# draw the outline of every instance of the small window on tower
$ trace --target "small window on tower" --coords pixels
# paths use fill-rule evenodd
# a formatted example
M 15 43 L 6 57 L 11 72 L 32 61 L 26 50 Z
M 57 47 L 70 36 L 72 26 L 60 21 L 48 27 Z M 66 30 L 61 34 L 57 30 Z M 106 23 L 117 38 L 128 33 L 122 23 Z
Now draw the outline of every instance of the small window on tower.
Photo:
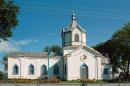
M 75 42 L 79 42 L 79 35 L 77 34 L 75 34 Z

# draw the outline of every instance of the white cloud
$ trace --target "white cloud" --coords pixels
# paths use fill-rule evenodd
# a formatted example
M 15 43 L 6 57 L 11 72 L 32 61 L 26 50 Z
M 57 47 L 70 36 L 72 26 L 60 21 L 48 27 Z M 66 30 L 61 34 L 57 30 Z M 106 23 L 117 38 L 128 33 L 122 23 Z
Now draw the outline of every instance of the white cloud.
M 31 43 L 37 42 L 39 40 L 31 39 L 25 39 L 26 40 L 13 41 L 17 44 L 15 45 L 27 45 Z
M 37 42 L 39 40 L 31 39 L 27 39 L 23 40 L 20 40 L 16 41 L 16 40 L 2 41 L 0 43 L 0 52 L 9 52 L 16 51 L 20 50 L 20 47 L 23 46 L 33 43 Z
M 18 50 L 16 46 L 13 44 L 9 42 L 5 41 L 1 41 L 0 44 L 0 52 L 4 52 L 17 51 Z

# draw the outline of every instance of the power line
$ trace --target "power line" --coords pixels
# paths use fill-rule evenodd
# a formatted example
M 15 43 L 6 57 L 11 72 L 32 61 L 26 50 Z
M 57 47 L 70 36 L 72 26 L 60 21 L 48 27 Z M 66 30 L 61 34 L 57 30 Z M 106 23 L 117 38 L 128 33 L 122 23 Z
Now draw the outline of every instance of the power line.
M 71 14 L 67 14 L 71 12 L 72 8 L 72 5 L 71 7 L 69 6 L 71 9 L 70 9 L 67 7 L 63 8 L 63 5 L 62 7 L 58 7 L 55 5 L 50 5 L 38 3 L 36 2 L 37 3 L 33 3 L 33 6 L 31 5 L 32 6 L 26 5 L 20 10 L 23 12 L 24 12 L 28 13 L 26 12 L 31 13 L 42 13 L 40 14 L 45 13 L 53 14 L 64 15 L 69 15 Z M 73 6 L 77 8 L 76 10 L 78 9 L 77 13 L 81 16 L 95 17 L 99 18 L 112 19 L 113 19 L 128 20 L 130 16 L 128 15 L 130 14 L 125 15 L 127 14 L 119 14 L 119 13 L 117 14 L 111 13 L 108 11 L 110 13 L 104 12 L 102 13 L 97 10 L 101 10 L 103 9 L 95 8 L 81 7 Z M 79 8 L 89 9 L 93 9 L 97 11 L 99 12 L 95 12 L 95 11 L 93 13 L 93 10 L 87 11 L 89 10 L 85 11 L 87 10 L 81 11 L 84 10 Z M 22 2 L 22 3 L 27 4 L 27 3 Z M 29 8 L 27 7 L 25 6 L 29 6 Z M 128 12 L 129 14 L 129 11 L 125 11 Z M 37 5 L 42 5 L 40 6 Z M 113 11 L 115 11 L 114 9 Z M 124 17 L 126 18 L 123 18 Z
M 124 20 L 128 20 L 130 19 L 120 17 L 120 16 L 115 17 L 109 16 L 100 15 L 96 15 L 84 14 L 79 14 L 79 16 L 82 16 L 93 17 L 107 19 L 113 19 Z M 48 11 L 49 12 L 45 11 L 41 11 L 27 10 L 22 10 L 22 11 L 27 12 L 31 13 L 29 12 L 38 13 L 42 13 L 40 14 L 45 13 L 52 14 L 65 15 L 71 15 L 69 14 L 64 12 L 60 13 L 62 12 L 58 12 L 54 11 L 56 12 Z
M 45 8 L 31 8 L 31 9 L 30 8 L 25 8 L 26 10 L 30 10 L 33 9 L 34 11 L 43 11 L 43 10 L 60 11 L 60 12 L 63 11 L 63 12 L 72 12 L 70 10 L 67 10 L 68 9 L 48 8 L 48 7 L 45 7 Z M 90 11 L 79 11 L 80 13 L 82 13 L 82 14 L 90 14 L 91 13 L 91 14 L 105 15 L 105 16 L 107 15 L 107 16 L 121 17 L 121 15 L 120 14 L 117 15 L 117 14 L 116 15 L 111 13 L 99 13 L 99 12 L 90 12 Z M 130 17 L 128 14 L 127 17 Z M 123 16 L 123 15 L 122 15 Z M 126 15 L 125 15 L 126 16 Z
M 65 8 L 64 9 L 59 7 L 53 7 L 55 6 L 51 7 L 47 7 L 50 5 L 46 5 L 43 7 L 39 7 L 35 6 L 28 8 L 25 7 L 23 8 L 29 10 L 27 9 L 31 10 L 30 9 L 41 11 L 41 10 L 45 10 L 49 9 L 49 10 L 53 11 L 57 10 L 55 11 L 63 11 L 70 12 L 70 10 Z M 120 13 L 116 14 L 110 13 L 102 12 L 104 13 L 98 12 L 93 11 L 95 12 L 92 11 L 84 11 L 78 10 L 81 12 L 86 13 L 90 13 L 96 15 L 94 14 L 98 15 L 96 14 L 100 15 L 100 14 L 104 15 L 105 13 L 105 17 L 107 15 L 108 16 L 112 16 L 117 15 L 114 17 L 121 17 L 119 16 L 124 15 L 128 17 L 129 17 L 129 14 L 125 15 L 127 14 L 118 14 Z M 37 4 L 36 3 L 36 5 L 37 5 Z
M 92 10 L 97 11 L 95 10 L 99 11 L 103 11 L 107 12 L 105 11 L 111 12 L 115 12 L 126 13 L 130 13 L 130 10 L 126 10 L 114 9 L 108 9 L 94 8 L 85 7 L 79 6 L 81 7 L 77 6 L 72 6 L 66 5 L 68 6 L 63 6 L 57 7 L 57 5 L 51 5 L 43 3 L 43 4 L 36 2 L 31 3 L 33 2 L 31 1 L 32 2 L 27 5 L 24 6 L 29 6 L 29 4 L 35 6 L 47 6 L 45 7 L 49 6 L 55 8 L 65 8 L 63 9 L 68 8 L 74 8 L 81 9 Z M 23 4 L 27 4 L 27 3 L 20 1 L 21 2 L 17 2 Z

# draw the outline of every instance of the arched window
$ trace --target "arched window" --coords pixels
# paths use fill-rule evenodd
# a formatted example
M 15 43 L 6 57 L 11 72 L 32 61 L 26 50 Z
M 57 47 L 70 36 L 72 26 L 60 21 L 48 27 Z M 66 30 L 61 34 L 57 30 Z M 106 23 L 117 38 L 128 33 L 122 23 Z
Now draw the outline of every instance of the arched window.
M 41 67 L 41 75 L 47 75 L 47 69 L 46 65 L 43 64 Z
M 109 72 L 108 68 L 104 68 L 103 74 L 109 74 Z
M 15 64 L 13 67 L 12 75 L 13 74 L 14 75 L 18 75 L 19 71 L 19 69 L 18 65 Z
M 79 42 L 79 34 L 75 34 L 75 42 Z
M 88 66 L 84 63 L 85 64 L 81 65 L 80 70 L 80 79 L 84 80 L 87 79 L 88 79 Z
M 29 75 L 34 75 L 34 65 L 31 64 L 29 67 Z
M 59 75 L 59 67 L 56 63 L 56 65 L 54 65 L 53 72 L 54 75 Z

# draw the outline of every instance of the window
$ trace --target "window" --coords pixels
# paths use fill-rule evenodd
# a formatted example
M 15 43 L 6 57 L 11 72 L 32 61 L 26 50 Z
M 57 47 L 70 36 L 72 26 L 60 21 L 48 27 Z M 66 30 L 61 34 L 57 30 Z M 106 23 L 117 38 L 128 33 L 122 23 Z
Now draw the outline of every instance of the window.
M 104 68 L 103 74 L 109 74 L 108 68 Z
M 13 75 L 18 75 L 19 71 L 18 65 L 15 64 L 13 67 L 13 72 L 12 70 Z
M 106 64 L 106 59 L 104 58 L 102 58 L 101 61 L 102 64 Z
M 79 35 L 77 34 L 75 34 L 75 42 L 79 42 Z
M 46 65 L 43 64 L 41 67 L 41 75 L 47 75 L 47 69 Z
M 31 64 L 29 67 L 29 73 L 30 75 L 34 75 L 34 65 Z
M 67 68 L 65 63 L 65 71 L 64 69 L 65 76 L 67 72 Z
M 59 75 L 59 67 L 56 63 L 56 65 L 54 65 L 53 72 L 54 75 Z

